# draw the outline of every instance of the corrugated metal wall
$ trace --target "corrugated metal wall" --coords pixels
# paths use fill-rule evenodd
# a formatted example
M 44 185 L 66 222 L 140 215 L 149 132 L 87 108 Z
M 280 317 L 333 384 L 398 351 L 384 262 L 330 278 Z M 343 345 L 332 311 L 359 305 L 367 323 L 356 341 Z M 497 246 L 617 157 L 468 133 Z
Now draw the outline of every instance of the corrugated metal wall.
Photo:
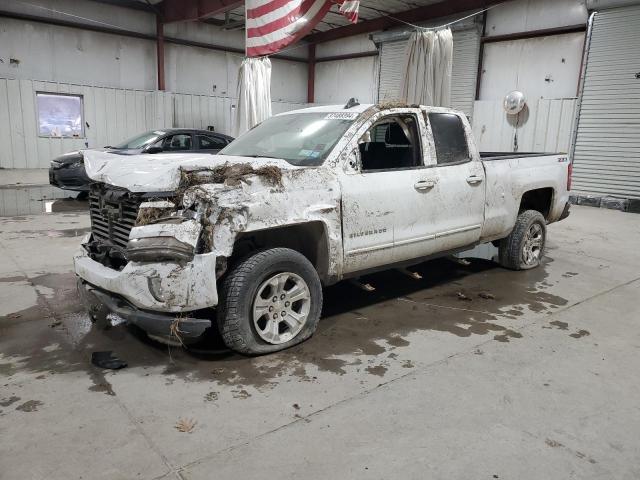
M 130 90 L 49 82 L 0 78 L 0 168 L 48 168 L 51 159 L 66 152 L 88 147 L 95 148 L 120 142 L 138 133 L 153 129 L 175 127 L 205 128 L 212 126 L 221 133 L 233 134 L 233 98 L 183 94 L 155 91 Z M 39 137 L 37 125 L 36 92 L 63 93 L 83 95 L 85 138 L 59 138 Z M 273 102 L 273 114 L 304 107 L 308 104 Z
M 571 134 L 575 117 L 576 99 L 541 99 L 536 102 L 529 104 L 527 110 L 520 114 L 520 119 L 507 116 L 503 108 L 502 101 L 487 100 L 475 102 L 474 110 L 473 127 L 474 135 L 480 151 L 513 152 L 517 132 L 518 152 L 568 152 L 570 147 Z
M 451 94 L 452 103 L 451 107 L 463 112 L 470 117 L 473 116 L 473 110 L 475 97 L 480 45 L 480 34 L 476 28 L 465 30 L 453 32 L 454 43 L 452 75 Z
M 640 199 L 640 6 L 600 11 L 595 15 L 589 52 L 586 66 L 583 95 L 581 103 L 574 157 L 573 191 L 581 193 Z
M 453 32 L 453 59 L 451 92 L 452 100 L 452 108 L 460 110 L 472 117 L 475 94 L 480 42 L 480 35 L 476 27 L 464 30 L 457 30 Z M 401 40 L 381 43 L 380 64 L 379 98 L 381 100 L 398 99 L 403 75 L 404 52 L 407 40 Z
M 380 66 L 379 95 L 378 97 L 380 101 L 398 99 L 403 76 L 403 72 L 404 53 L 407 42 L 405 39 L 400 41 L 386 42 L 382 43 L 380 49 Z

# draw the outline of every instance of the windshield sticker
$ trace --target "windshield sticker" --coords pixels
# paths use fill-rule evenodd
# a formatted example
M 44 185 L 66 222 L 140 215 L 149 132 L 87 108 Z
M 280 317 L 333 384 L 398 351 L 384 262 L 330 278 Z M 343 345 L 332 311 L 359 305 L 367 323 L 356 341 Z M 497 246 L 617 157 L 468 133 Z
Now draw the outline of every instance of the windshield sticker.
M 321 154 L 322 153 L 321 151 L 304 149 L 300 150 L 298 155 L 302 157 L 314 158 L 318 158 Z
M 336 113 L 331 113 L 326 116 L 324 120 L 355 120 L 359 115 L 359 113 L 351 112 L 334 112 Z

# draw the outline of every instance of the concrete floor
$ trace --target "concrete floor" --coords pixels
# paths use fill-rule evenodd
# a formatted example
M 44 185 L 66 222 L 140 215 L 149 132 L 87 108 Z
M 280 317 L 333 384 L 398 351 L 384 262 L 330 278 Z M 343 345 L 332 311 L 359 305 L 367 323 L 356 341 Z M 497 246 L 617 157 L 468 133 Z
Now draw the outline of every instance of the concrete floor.
M 575 206 L 571 218 L 550 227 L 548 256 L 543 267 L 531 272 L 508 272 L 486 262 L 474 261 L 468 266 L 438 260 L 416 268 L 425 277 L 418 282 L 395 271 L 369 277 L 377 292 L 367 294 L 346 283 L 327 289 L 325 310 L 318 332 L 309 342 L 280 354 L 250 359 L 218 350 L 214 341 L 198 354 L 159 346 L 125 325 L 101 332 L 91 325 L 77 302 L 70 258 L 89 223 L 84 211 L 0 218 L 0 479 L 250 479 L 254 478 L 447 479 L 636 479 L 640 477 L 640 215 Z M 91 351 L 111 350 L 130 364 L 118 372 L 98 370 L 90 365 Z M 196 422 L 191 433 L 182 433 L 174 427 L 181 419 Z

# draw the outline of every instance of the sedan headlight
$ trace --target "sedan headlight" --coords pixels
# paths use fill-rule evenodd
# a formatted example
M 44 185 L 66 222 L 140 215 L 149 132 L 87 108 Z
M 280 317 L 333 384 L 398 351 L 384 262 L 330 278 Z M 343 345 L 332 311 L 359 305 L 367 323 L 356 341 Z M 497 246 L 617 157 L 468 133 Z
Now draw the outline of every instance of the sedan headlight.
M 175 261 L 189 261 L 193 260 L 195 252 L 194 246 L 181 241 L 174 237 L 168 236 L 137 238 L 130 239 L 127 245 L 126 256 L 128 260 L 142 262 Z

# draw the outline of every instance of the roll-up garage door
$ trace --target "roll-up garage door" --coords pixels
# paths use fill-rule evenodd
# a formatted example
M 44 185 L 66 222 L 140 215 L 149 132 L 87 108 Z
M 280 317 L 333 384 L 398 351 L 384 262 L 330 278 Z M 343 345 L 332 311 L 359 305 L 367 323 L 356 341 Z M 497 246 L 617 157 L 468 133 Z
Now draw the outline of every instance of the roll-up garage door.
M 573 191 L 578 193 L 640 199 L 640 6 L 601 10 L 595 15 L 587 60 L 574 155 Z
M 453 32 L 453 49 L 452 84 L 451 90 L 452 100 L 451 107 L 462 111 L 470 117 L 472 114 L 475 94 L 480 42 L 480 35 L 476 27 Z M 381 43 L 380 62 L 379 101 L 398 99 L 402 80 L 406 40 Z

